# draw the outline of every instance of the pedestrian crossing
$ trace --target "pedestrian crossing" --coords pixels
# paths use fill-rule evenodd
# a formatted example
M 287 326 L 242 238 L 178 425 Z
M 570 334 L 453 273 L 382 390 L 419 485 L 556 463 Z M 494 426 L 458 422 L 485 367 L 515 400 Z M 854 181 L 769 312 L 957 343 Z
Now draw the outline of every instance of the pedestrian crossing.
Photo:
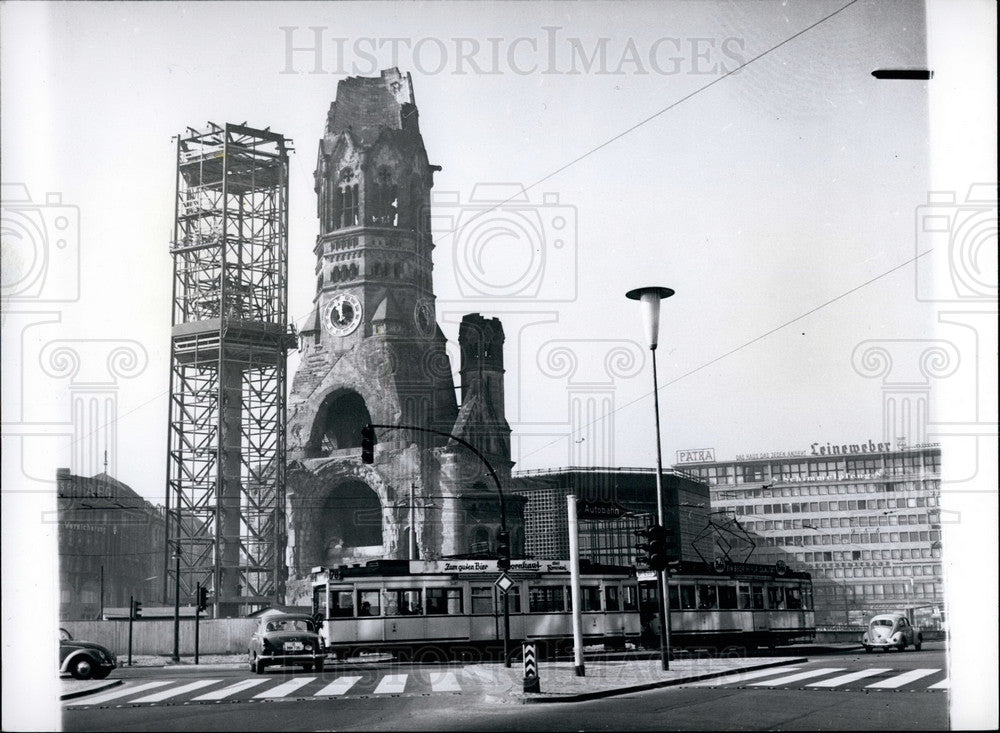
M 879 667 L 873 667 L 852 671 L 839 667 L 805 667 L 801 665 L 792 665 L 742 672 L 737 672 L 685 684 L 684 687 L 784 688 L 862 690 L 949 690 L 950 683 L 945 671 L 939 668 L 922 668 L 907 670 Z
M 168 704 L 213 703 L 247 700 L 260 701 L 309 698 L 326 699 L 351 695 L 355 696 L 368 695 L 375 697 L 389 695 L 445 693 L 457 694 L 464 691 L 454 671 L 443 671 L 417 674 L 395 673 L 338 676 L 333 679 L 314 676 L 262 676 L 234 682 L 231 678 L 177 679 L 145 681 L 139 680 L 126 680 L 122 685 L 103 692 L 64 701 L 64 707 L 125 706 L 161 703 Z

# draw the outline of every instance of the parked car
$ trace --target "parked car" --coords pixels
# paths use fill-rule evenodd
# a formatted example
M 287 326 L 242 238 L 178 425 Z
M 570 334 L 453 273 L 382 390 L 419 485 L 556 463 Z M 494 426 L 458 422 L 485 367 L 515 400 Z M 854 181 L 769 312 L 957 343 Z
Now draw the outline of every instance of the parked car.
M 249 650 L 249 661 L 251 671 L 257 674 L 263 673 L 265 667 L 273 665 L 300 665 L 307 671 L 315 670 L 322 673 L 325 658 L 322 642 L 313 619 L 307 615 L 285 614 L 275 614 L 261 618 L 257 629 L 250 639 Z
M 882 614 L 872 617 L 861 641 L 867 653 L 877 649 L 883 649 L 896 648 L 900 651 L 904 651 L 907 646 L 912 645 L 915 651 L 919 651 L 922 646 L 922 633 L 919 629 L 911 625 L 905 616 L 894 614 Z
M 59 645 L 60 663 L 59 674 L 71 674 L 74 678 L 83 680 L 90 679 L 104 679 L 117 667 L 117 659 L 114 653 L 102 645 L 92 642 L 73 639 L 71 634 L 65 628 L 60 628 L 60 641 Z

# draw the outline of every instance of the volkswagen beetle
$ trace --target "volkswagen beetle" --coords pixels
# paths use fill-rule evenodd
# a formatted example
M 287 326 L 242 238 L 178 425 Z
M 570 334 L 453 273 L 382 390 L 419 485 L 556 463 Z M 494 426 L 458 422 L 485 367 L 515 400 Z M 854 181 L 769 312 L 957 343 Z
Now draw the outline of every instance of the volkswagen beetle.
M 104 679 L 117 667 L 117 660 L 115 654 L 102 645 L 92 642 L 73 639 L 72 635 L 65 629 L 60 628 L 59 650 L 60 654 L 60 674 L 71 674 L 74 678 L 83 680 L 90 679 Z
M 250 639 L 249 648 L 249 661 L 251 671 L 257 674 L 263 673 L 265 667 L 273 665 L 301 665 L 307 672 L 315 669 L 318 673 L 323 671 L 325 657 L 321 639 L 312 618 L 308 615 L 286 614 L 275 614 L 261 618 L 257 629 Z
M 904 652 L 906 647 L 912 645 L 915 651 L 919 651 L 922 646 L 922 632 L 910 624 L 905 616 L 896 614 L 882 614 L 872 617 L 861 641 L 867 653 L 877 649 L 887 650 L 892 647 Z

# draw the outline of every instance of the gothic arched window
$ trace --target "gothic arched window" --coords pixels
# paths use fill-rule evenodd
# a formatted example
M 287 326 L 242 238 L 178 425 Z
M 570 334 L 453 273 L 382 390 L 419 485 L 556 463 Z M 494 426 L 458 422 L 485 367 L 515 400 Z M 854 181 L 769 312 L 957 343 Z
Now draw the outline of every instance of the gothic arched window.
M 398 189 L 393 181 L 390 170 L 382 166 L 377 175 L 374 187 L 374 194 L 369 221 L 376 226 L 396 226 L 398 219 Z

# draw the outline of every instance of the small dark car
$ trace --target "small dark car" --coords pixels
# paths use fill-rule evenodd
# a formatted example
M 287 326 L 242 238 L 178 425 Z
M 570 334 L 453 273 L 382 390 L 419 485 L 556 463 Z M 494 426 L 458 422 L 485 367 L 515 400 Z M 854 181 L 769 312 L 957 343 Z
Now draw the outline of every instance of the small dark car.
M 300 665 L 306 670 L 323 671 L 325 656 L 321 639 L 318 633 L 313 619 L 309 615 L 275 614 L 261 618 L 257 631 L 251 637 L 248 651 L 251 671 L 257 674 L 263 673 L 266 666 L 277 665 Z
M 82 680 L 91 679 L 104 679 L 117 667 L 117 658 L 112 652 L 102 645 L 92 642 L 73 639 L 70 633 L 65 629 L 60 628 L 60 641 L 59 645 L 60 665 L 59 670 L 61 674 L 71 674 L 74 678 Z

